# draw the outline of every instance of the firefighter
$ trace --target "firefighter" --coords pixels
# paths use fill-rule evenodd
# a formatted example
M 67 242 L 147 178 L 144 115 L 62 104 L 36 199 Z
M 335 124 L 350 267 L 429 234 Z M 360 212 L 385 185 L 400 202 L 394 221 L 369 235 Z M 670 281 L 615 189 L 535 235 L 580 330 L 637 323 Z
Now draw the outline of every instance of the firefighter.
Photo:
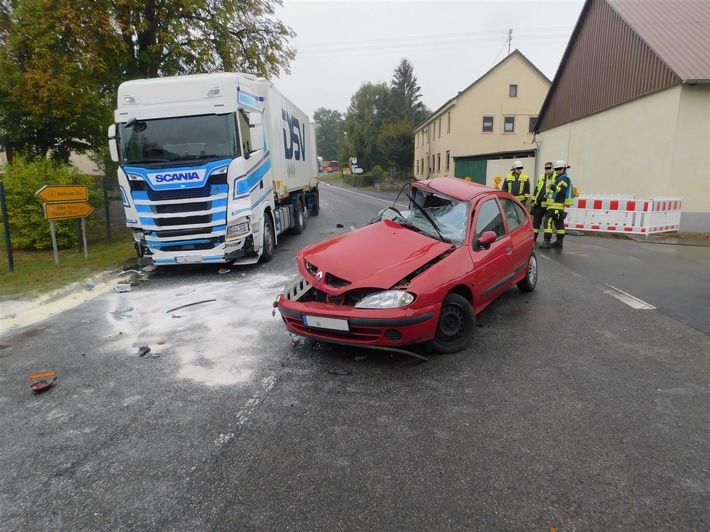
M 571 167 L 563 160 L 557 160 L 553 166 L 556 176 L 548 188 L 546 206 L 546 212 L 544 226 L 544 241 L 540 248 L 542 249 L 555 248 L 563 248 L 563 242 L 565 234 L 564 223 L 564 218 L 566 217 L 565 208 L 573 203 L 572 196 L 572 185 L 571 180 L 567 174 L 567 169 Z M 556 240 L 552 244 L 552 237 L 553 231 L 556 235 Z
M 535 242 L 537 242 L 538 235 L 546 212 L 546 196 L 548 187 L 556 179 L 556 174 L 552 168 L 552 162 L 546 162 L 544 166 L 544 173 L 538 178 L 534 192 L 531 196 L 530 210 L 533 217 L 533 226 Z
M 523 168 L 522 162 L 518 160 L 513 163 L 511 170 L 504 180 L 501 189 L 513 195 L 521 202 L 525 204 L 530 194 L 530 185 L 528 175 L 522 172 Z

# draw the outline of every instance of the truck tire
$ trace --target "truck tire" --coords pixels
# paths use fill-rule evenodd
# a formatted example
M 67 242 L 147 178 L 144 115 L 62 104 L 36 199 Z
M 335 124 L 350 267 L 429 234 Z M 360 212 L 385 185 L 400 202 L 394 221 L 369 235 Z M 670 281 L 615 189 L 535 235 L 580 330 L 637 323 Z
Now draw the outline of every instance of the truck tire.
M 262 248 L 261 261 L 265 263 L 270 261 L 273 257 L 275 252 L 275 235 L 273 223 L 270 215 L 265 213 L 264 228 L 264 232 Z
M 303 204 L 300 198 L 296 198 L 293 204 L 294 206 L 294 212 L 295 222 L 292 231 L 295 234 L 302 234 L 306 226 L 306 217 Z
M 319 190 L 315 189 L 312 194 L 313 196 L 313 207 L 310 214 L 315 217 L 319 215 Z

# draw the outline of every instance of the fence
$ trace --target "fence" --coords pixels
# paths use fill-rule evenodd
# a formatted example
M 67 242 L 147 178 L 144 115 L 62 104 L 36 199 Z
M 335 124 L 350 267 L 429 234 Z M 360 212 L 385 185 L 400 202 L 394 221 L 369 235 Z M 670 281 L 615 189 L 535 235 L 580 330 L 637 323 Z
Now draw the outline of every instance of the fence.
M 567 217 L 564 224 L 567 229 L 575 229 L 584 231 L 641 234 L 649 234 L 673 231 L 677 231 L 679 227 L 682 205 L 682 198 L 661 198 L 637 199 L 633 196 L 612 196 L 594 195 L 576 197 L 574 205 L 567 210 Z

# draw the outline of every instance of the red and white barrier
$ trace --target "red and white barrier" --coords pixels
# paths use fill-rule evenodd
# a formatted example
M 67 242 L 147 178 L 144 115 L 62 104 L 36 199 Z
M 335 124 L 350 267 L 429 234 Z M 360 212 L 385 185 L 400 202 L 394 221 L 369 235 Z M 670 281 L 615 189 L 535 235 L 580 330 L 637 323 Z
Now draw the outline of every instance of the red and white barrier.
M 568 208 L 565 223 L 566 229 L 576 229 L 582 231 L 642 234 L 648 234 L 672 231 L 678 230 L 681 214 L 682 198 L 663 198 L 637 199 L 632 196 L 581 196 L 574 199 L 574 206 Z

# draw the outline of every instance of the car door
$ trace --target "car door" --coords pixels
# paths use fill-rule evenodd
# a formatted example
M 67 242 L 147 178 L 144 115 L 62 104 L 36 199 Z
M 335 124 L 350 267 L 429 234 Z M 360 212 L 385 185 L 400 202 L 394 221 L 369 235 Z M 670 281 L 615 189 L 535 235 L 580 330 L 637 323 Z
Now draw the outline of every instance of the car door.
M 518 277 L 520 272 L 525 269 L 531 252 L 533 235 L 528 220 L 528 216 L 520 206 L 515 201 L 502 197 L 499 198 L 507 227 L 507 232 L 511 240 L 512 248 L 511 260 L 514 276 Z
M 507 233 L 500 207 L 495 197 L 491 196 L 480 201 L 475 208 L 473 221 L 472 258 L 474 265 L 474 303 L 477 312 L 487 305 L 508 288 L 513 277 L 512 264 L 512 245 L 511 240 Z M 478 240 L 485 231 L 494 231 L 498 237 L 487 250 L 480 246 Z

